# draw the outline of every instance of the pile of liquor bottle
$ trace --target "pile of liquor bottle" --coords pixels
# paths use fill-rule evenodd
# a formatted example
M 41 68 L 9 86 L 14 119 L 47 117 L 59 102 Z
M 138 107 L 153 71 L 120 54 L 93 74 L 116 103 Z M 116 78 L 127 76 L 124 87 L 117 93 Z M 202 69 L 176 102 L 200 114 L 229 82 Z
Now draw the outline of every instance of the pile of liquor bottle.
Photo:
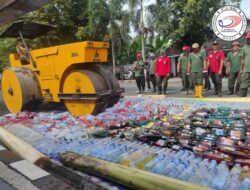
M 194 135 L 187 136 L 188 142 L 186 146 L 193 145 L 193 151 L 199 153 L 203 154 L 205 156 L 220 160 L 224 159 L 229 162 L 233 162 L 244 163 L 250 165 L 250 110 L 240 110 L 234 109 L 227 107 L 222 107 L 215 109 L 205 109 L 196 111 L 190 118 L 190 128 L 183 130 L 182 133 L 185 130 L 190 131 L 191 127 L 195 130 Z M 194 141 L 194 143 L 191 142 Z
M 42 152 L 55 159 L 59 159 L 60 153 L 67 151 L 71 151 L 90 156 L 100 159 L 147 171 L 185 181 L 197 184 L 219 190 L 227 189 L 228 190 L 238 190 L 236 189 L 244 190 L 250 188 L 250 179 L 249 166 L 237 164 L 230 166 L 224 161 L 218 162 L 215 160 L 211 160 L 207 158 L 203 158 L 189 150 L 174 150 L 167 148 L 162 148 L 154 146 L 151 146 L 141 142 L 133 142 L 125 140 L 121 140 L 120 138 L 104 138 L 100 139 L 90 138 L 75 142 L 68 143 L 66 147 L 65 144 L 59 144 L 43 140 L 32 145 Z
M 193 112 L 187 119 L 177 120 L 175 118 L 167 116 L 160 117 L 146 124 L 144 123 L 138 123 L 133 126 L 129 126 L 115 128 L 104 129 L 93 135 L 98 137 L 105 136 L 114 136 L 116 135 L 131 140 L 138 140 L 155 146 L 172 148 L 176 150 L 185 149 L 192 151 L 205 157 L 214 159 L 218 161 L 226 160 L 229 163 L 242 163 L 250 165 L 250 110 L 242 110 L 232 109 L 228 107 L 220 107 L 216 109 L 199 109 Z

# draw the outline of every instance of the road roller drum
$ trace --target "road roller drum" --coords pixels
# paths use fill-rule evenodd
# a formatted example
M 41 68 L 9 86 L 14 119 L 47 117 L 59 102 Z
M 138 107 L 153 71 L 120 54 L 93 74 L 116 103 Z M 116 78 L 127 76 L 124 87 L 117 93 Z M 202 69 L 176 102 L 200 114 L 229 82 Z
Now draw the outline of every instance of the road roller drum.
M 36 106 L 40 100 L 41 102 L 41 95 L 39 85 L 37 81 L 36 77 L 33 71 L 27 68 L 8 68 L 3 71 L 2 78 L 2 94 L 5 104 L 9 111 L 14 113 L 19 112 L 23 110 L 32 110 L 34 107 L 35 104 Z
M 109 100 L 109 94 L 105 94 L 100 96 L 102 92 L 107 92 L 108 86 L 105 80 L 98 74 L 94 72 L 85 70 L 78 70 L 72 71 L 68 74 L 63 82 L 63 93 L 58 96 L 63 100 L 66 107 L 72 114 L 78 116 L 88 114 L 96 114 L 104 111 L 108 104 Z

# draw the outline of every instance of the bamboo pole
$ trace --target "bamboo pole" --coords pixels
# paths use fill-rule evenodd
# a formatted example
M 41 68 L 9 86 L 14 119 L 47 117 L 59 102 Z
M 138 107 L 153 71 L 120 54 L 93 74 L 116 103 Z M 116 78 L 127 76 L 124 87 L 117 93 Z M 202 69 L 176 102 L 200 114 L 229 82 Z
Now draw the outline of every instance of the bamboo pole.
M 0 127 L 0 142 L 1 142 L 8 148 L 22 158 L 28 160 L 33 163 L 42 168 L 45 168 L 49 166 L 50 162 L 49 158 L 47 157 L 43 154 L 38 151 L 30 145 L 24 141 L 20 139 L 2 127 Z
M 62 154 L 60 160 L 66 165 L 85 172 L 105 178 L 119 183 L 134 189 L 149 190 L 184 190 L 182 189 L 189 190 L 205 190 L 209 188 L 203 187 L 193 184 L 171 178 L 147 172 L 132 168 L 113 163 L 97 159 L 92 157 L 86 156 L 82 156 L 78 154 L 70 152 L 65 152 L 67 153 Z

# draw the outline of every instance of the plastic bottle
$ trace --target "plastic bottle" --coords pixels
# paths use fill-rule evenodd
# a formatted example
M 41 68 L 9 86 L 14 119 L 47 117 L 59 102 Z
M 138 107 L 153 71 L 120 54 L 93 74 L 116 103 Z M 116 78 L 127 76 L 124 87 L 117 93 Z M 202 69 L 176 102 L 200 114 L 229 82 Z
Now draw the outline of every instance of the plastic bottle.
M 217 167 L 218 174 L 216 175 L 214 180 L 213 181 L 213 188 L 217 190 L 224 189 L 229 175 L 230 174 L 229 171 L 228 167 L 225 161 L 222 161 Z
M 231 169 L 230 176 L 228 178 L 226 186 L 226 189 L 231 190 L 238 189 L 239 184 L 240 186 L 240 182 L 241 166 L 239 164 L 235 164 L 233 168 Z
M 245 178 L 240 184 L 239 189 L 240 190 L 250 190 L 250 177 Z
M 194 183 L 201 184 L 203 183 L 204 176 L 204 173 L 207 173 L 208 169 L 209 161 L 208 159 L 204 159 L 201 163 L 200 161 L 199 167 L 196 171 L 195 169 L 194 175 L 187 181 Z
M 199 168 L 199 164 L 197 163 L 192 163 L 191 165 L 178 176 L 178 179 L 186 181 L 190 181 L 189 180 L 193 175 L 195 171 Z
M 177 178 L 186 168 L 187 170 L 187 166 L 183 163 L 182 162 L 178 164 L 168 175 L 170 177 Z
M 151 154 L 146 155 L 143 159 L 136 163 L 136 168 L 139 169 L 144 170 L 146 164 L 153 160 L 155 158 L 155 154 L 149 153 Z
M 143 157 L 143 156 L 145 153 L 148 147 L 148 145 L 143 145 L 140 150 L 138 150 L 134 152 L 127 157 L 121 161 L 122 165 L 129 166 L 134 164 L 139 158 Z
M 166 156 L 166 157 L 155 165 L 151 170 L 152 172 L 160 174 L 162 173 L 166 165 L 170 162 L 171 158 L 177 155 L 178 153 L 179 155 L 183 153 L 183 150 L 182 152 L 180 151 L 176 153 L 175 152 L 171 150 L 169 154 L 167 155 Z
M 146 164 L 144 168 L 145 171 L 151 171 L 154 166 L 158 163 L 159 163 L 163 160 L 164 160 L 167 155 L 171 153 L 171 149 L 169 149 L 165 152 L 158 152 L 158 153 L 155 158 Z
M 175 157 L 173 157 L 163 170 L 160 174 L 168 176 L 170 176 L 170 174 L 177 166 L 177 165 L 181 163 L 181 160 L 179 158 Z
M 212 188 L 212 183 L 214 179 L 214 176 L 218 173 L 217 170 L 216 165 L 217 167 L 217 162 L 215 160 L 211 160 L 208 166 L 208 170 L 206 174 L 205 176 L 204 174 L 204 178 L 201 184 L 204 186 Z

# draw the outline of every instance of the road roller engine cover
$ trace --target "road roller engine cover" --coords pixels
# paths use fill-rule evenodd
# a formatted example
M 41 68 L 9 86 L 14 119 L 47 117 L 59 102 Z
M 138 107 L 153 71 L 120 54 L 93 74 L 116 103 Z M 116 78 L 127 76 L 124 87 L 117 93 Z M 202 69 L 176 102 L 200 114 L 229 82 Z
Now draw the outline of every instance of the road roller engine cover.
M 2 93 L 4 101 L 9 111 L 14 113 L 26 110 L 34 110 L 42 101 L 47 102 L 63 102 L 69 112 L 77 116 L 88 114 L 97 114 L 104 111 L 107 107 L 111 107 L 118 102 L 124 89 L 120 87 L 116 78 L 113 73 L 104 67 L 103 63 L 107 62 L 109 44 L 106 42 L 101 42 L 87 41 L 74 43 L 34 50 L 30 50 L 25 42 L 25 38 L 32 39 L 45 34 L 54 28 L 53 26 L 25 21 L 18 21 L 9 26 L 0 36 L 1 38 L 10 37 L 20 38 L 27 53 L 28 61 L 22 62 L 18 54 L 9 54 L 10 67 L 4 69 L 2 75 Z

